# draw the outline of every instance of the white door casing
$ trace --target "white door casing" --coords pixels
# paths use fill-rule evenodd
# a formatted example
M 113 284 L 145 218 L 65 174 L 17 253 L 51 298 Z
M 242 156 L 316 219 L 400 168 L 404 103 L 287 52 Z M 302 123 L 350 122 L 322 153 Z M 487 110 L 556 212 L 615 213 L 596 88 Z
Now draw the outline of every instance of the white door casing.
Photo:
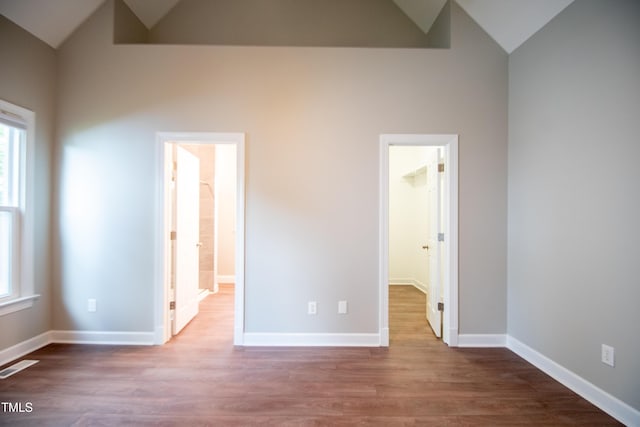
M 198 158 L 180 146 L 176 146 L 176 162 L 175 221 L 175 311 L 172 324 L 172 334 L 176 335 L 197 315 L 199 304 L 198 298 L 199 278 L 199 187 L 200 167 Z

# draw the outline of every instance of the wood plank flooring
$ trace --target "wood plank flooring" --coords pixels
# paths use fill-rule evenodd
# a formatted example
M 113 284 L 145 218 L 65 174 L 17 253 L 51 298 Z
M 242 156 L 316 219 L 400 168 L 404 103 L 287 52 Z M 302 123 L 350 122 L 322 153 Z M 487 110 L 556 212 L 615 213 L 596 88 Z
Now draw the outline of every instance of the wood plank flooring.
M 463 425 L 510 426 L 518 425 L 579 426 L 619 425 L 615 420 L 506 349 L 470 349 L 450 348 L 434 337 L 424 318 L 424 295 L 409 286 L 392 286 L 390 290 L 390 348 L 234 348 L 232 344 L 233 290 L 227 286 L 201 303 L 201 314 L 166 346 L 144 347 L 52 344 L 25 357 L 40 360 L 38 364 L 0 382 L 0 402 L 32 402 L 33 410 L 29 413 L 0 412 L 0 425 L 23 426 L 233 426 L 262 425 L 285 426 L 328 425 L 335 426 L 358 425 L 405 426 L 420 425 Z

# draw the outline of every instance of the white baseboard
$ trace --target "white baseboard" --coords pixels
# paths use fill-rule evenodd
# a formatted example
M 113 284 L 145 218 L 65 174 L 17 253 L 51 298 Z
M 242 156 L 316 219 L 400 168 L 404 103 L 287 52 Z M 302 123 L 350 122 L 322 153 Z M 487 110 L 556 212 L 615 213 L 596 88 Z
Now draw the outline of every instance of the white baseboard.
M 423 283 L 416 279 L 414 279 L 413 282 L 413 286 L 424 293 L 425 294 L 427 294 L 428 289 L 426 284 Z
M 216 279 L 216 283 L 221 284 L 235 284 L 235 275 L 218 275 Z
M 50 331 L 52 340 L 51 342 L 57 343 L 80 344 L 93 344 L 116 345 L 151 345 L 155 344 L 156 336 L 155 332 L 117 332 L 95 331 Z
M 389 347 L 389 328 L 381 328 L 380 331 L 380 346 L 383 347 Z
M 462 347 L 506 347 L 553 378 L 624 424 L 631 426 L 640 426 L 640 411 L 630 406 L 516 339 L 505 334 L 459 334 L 457 346 Z M 116 345 L 150 345 L 157 344 L 158 332 L 54 331 L 49 331 L 0 351 L 0 365 L 4 365 L 51 343 L 95 344 Z M 236 330 L 237 345 L 254 346 L 304 346 L 375 347 L 388 345 L 388 330 L 381 330 L 379 334 L 369 334 L 283 333 L 243 333 Z
M 390 286 L 399 285 L 413 285 L 412 279 L 408 278 L 390 278 L 388 282 Z
M 389 286 L 400 285 L 411 285 L 426 294 L 428 290 L 427 285 L 418 280 L 414 278 L 394 278 L 389 280 Z
M 316 346 L 357 347 L 379 347 L 381 344 L 380 334 L 374 333 L 370 334 L 362 333 L 263 333 L 244 333 L 243 342 L 243 346 L 307 346 L 312 347 Z
M 542 354 L 511 336 L 507 336 L 506 347 L 556 380 L 579 395 L 604 411 L 622 423 L 629 426 L 640 426 L 640 411 L 632 407 L 550 359 Z
M 459 334 L 458 337 L 457 347 L 506 347 L 506 334 Z
M 446 335 L 446 329 L 444 332 L 446 336 L 445 335 L 447 345 L 451 347 L 458 347 L 459 345 L 459 338 L 458 329 L 456 328 L 451 328 L 447 331 L 449 331 L 448 335 Z
M 45 346 L 51 343 L 51 332 L 46 332 L 37 336 L 12 346 L 0 351 L 0 366 L 6 364 L 24 356 Z
M 198 302 L 200 302 L 206 298 L 206 297 L 215 292 L 213 292 L 208 290 L 204 290 L 204 291 L 198 293 Z
M 164 326 L 157 326 L 155 330 L 154 336 L 154 340 L 153 344 L 156 345 L 163 345 L 167 340 L 165 336 L 165 333 Z
M 243 327 L 238 327 L 238 325 L 234 326 L 234 345 L 237 346 L 243 346 L 244 344 L 244 332 L 242 328 Z
M 127 345 L 151 345 L 158 344 L 158 331 L 154 332 L 115 332 L 93 331 L 48 331 L 37 336 L 24 341 L 0 351 L 0 366 L 4 365 L 52 343 L 83 344 Z

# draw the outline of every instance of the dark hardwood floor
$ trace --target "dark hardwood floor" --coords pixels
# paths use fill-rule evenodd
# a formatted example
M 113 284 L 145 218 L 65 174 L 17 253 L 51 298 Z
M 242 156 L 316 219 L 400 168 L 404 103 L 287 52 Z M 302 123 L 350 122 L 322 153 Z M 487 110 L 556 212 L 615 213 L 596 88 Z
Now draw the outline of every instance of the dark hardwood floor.
M 0 402 L 31 402 L 33 409 L 30 413 L 0 413 L 0 425 L 23 426 L 145 426 L 338 425 L 480 425 L 593 426 L 618 425 L 615 420 L 506 349 L 472 349 L 450 348 L 434 337 L 424 318 L 424 295 L 411 287 L 394 285 L 390 290 L 391 346 L 387 348 L 234 348 L 232 344 L 233 289 L 225 286 L 219 294 L 209 296 L 201 304 L 201 313 L 180 335 L 164 346 L 147 347 L 72 345 L 52 344 L 25 357 L 41 362 L 0 382 Z

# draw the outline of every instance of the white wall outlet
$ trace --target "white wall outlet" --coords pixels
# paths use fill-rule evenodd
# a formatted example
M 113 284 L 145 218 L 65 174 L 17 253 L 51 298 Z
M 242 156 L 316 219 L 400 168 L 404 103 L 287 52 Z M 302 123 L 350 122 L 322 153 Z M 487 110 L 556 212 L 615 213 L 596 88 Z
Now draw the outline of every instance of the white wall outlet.
M 615 361 L 614 348 L 610 346 L 603 344 L 602 343 L 601 354 L 601 361 L 606 364 L 610 366 L 614 367 Z
M 348 305 L 347 301 L 343 300 L 339 301 L 338 302 L 338 314 L 347 314 L 348 310 Z
M 90 298 L 92 299 L 88 299 L 88 304 L 87 306 L 88 312 L 96 312 L 97 310 L 97 304 L 96 299 Z
M 317 314 L 317 303 L 314 301 L 309 301 L 308 304 L 308 313 L 309 315 L 313 315 Z

